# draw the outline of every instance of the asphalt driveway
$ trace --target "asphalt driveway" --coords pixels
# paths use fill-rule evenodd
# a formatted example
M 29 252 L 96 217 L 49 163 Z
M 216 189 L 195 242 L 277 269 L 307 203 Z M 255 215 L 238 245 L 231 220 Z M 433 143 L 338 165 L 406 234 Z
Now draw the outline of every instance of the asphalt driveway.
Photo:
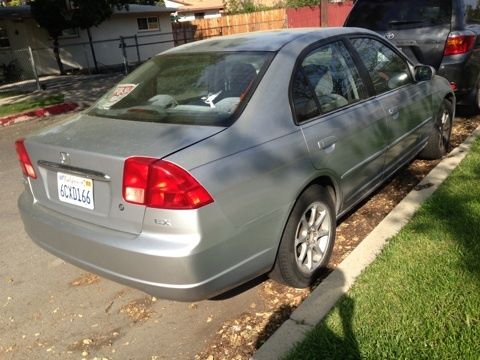
M 66 117 L 58 117 L 0 128 L 0 198 L 3 204 L 0 219 L 0 359 L 40 359 L 51 358 L 72 359 L 102 357 L 113 359 L 191 359 L 211 339 L 224 321 L 237 316 L 258 300 L 258 286 L 226 299 L 205 301 L 193 304 L 159 300 L 138 291 L 87 273 L 54 257 L 33 244 L 24 231 L 17 208 L 16 201 L 23 188 L 21 175 L 13 145 L 15 139 L 59 121 Z M 261 301 L 257 309 L 261 311 Z

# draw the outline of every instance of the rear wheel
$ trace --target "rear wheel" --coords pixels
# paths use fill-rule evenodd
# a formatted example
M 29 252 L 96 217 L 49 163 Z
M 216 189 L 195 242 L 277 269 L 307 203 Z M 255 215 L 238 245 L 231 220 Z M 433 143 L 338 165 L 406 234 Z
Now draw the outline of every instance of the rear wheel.
M 478 82 L 475 88 L 475 93 L 474 102 L 472 108 L 472 110 L 473 114 L 477 114 L 480 113 L 480 82 Z
M 274 268 L 270 276 L 278 281 L 291 286 L 300 288 L 310 286 L 327 265 L 332 252 L 335 239 L 336 221 L 334 202 L 331 195 L 325 187 L 318 185 L 312 185 L 301 195 L 294 207 L 288 221 L 282 237 L 276 262 Z
M 452 127 L 453 117 L 453 108 L 452 104 L 448 99 L 444 99 L 440 107 L 433 130 L 428 140 L 427 146 L 420 152 L 420 157 L 426 159 L 440 159 L 448 152 Z

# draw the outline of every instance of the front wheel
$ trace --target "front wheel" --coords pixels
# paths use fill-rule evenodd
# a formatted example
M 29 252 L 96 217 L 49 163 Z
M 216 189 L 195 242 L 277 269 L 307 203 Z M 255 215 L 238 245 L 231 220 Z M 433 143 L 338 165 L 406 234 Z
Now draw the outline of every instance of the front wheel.
M 444 99 L 441 105 L 437 116 L 435 120 L 434 129 L 429 137 L 427 145 L 420 154 L 421 158 L 430 160 L 442 158 L 448 151 L 450 143 L 450 139 L 453 119 L 453 105 L 448 99 Z
M 274 268 L 270 276 L 276 280 L 293 287 L 302 288 L 307 287 L 312 284 L 321 272 L 327 265 L 331 255 L 335 239 L 336 221 L 334 202 L 332 196 L 325 187 L 318 185 L 312 185 L 303 193 L 297 201 L 288 220 L 281 240 L 277 258 Z

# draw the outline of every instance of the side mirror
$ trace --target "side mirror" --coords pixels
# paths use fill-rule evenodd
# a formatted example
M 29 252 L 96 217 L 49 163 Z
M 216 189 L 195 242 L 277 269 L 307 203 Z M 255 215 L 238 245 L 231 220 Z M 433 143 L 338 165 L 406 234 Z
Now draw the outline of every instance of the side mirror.
M 418 65 L 414 67 L 414 73 L 415 81 L 419 82 L 422 81 L 428 81 L 432 79 L 435 74 L 435 70 L 433 67 L 426 65 Z
M 393 75 L 388 81 L 387 85 L 389 89 L 394 89 L 403 85 L 409 82 L 410 82 L 410 78 L 407 72 L 400 72 L 400 73 Z

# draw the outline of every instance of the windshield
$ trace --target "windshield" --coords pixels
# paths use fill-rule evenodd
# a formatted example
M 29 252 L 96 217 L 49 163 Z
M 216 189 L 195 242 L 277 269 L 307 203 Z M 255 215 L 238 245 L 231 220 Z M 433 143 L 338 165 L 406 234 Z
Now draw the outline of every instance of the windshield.
M 350 15 L 347 21 L 347 26 L 352 27 L 362 27 L 377 31 L 384 31 L 400 29 L 418 28 L 437 25 L 450 24 L 452 15 L 452 0 L 369 0 L 367 1 L 358 1 Z
M 238 53 L 203 53 L 160 55 L 148 61 L 125 78 L 115 87 L 102 97 L 96 105 L 90 110 L 89 114 L 97 116 L 129 120 L 179 124 L 192 124 L 225 126 L 247 98 L 272 58 L 274 53 L 262 52 L 240 52 Z

